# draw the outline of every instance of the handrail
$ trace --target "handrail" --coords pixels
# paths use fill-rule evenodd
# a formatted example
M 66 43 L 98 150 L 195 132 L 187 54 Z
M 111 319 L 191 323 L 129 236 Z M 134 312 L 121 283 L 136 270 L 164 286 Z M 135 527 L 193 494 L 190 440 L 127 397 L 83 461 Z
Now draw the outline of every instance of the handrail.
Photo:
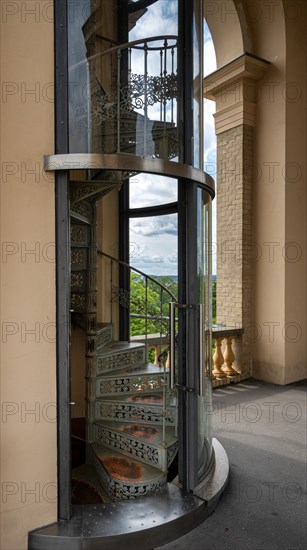
M 121 44 L 117 46 L 114 46 L 102 52 L 99 52 L 73 65 L 73 68 L 79 67 L 86 63 L 89 63 L 100 57 L 102 57 L 108 54 L 121 51 L 130 48 L 135 47 L 139 44 L 157 41 L 160 40 L 179 40 L 177 35 L 160 35 L 148 38 L 144 38 Z M 147 49 L 153 50 L 160 49 L 160 45 L 159 47 L 149 48 Z M 165 48 L 170 49 L 176 45 L 170 45 Z M 163 50 L 165 47 L 163 45 Z
M 157 281 L 157 280 L 143 272 L 139 270 L 133 266 L 123 261 L 104 252 L 99 249 L 97 251 L 98 254 L 118 263 L 119 264 L 124 266 L 131 270 L 132 270 L 151 281 L 158 285 L 162 290 L 169 294 L 173 301 L 177 301 L 177 299 L 172 292 L 163 285 Z
M 169 322 L 169 317 L 164 315 L 162 311 L 162 300 L 163 292 L 167 294 L 170 303 L 177 301 L 175 295 L 167 288 L 157 280 L 138 269 L 132 266 L 126 262 L 98 249 L 97 252 L 100 256 L 107 258 L 111 263 L 111 289 L 112 287 L 112 261 L 116 262 L 120 265 L 129 269 L 130 274 L 133 272 L 141 276 L 145 281 L 145 291 L 146 295 L 145 302 L 145 315 L 142 313 L 131 313 L 130 308 L 130 297 L 128 302 L 129 306 L 129 313 L 130 319 L 143 319 L 145 322 L 145 345 L 147 350 L 148 340 L 148 334 L 147 332 L 148 322 L 154 320 L 161 322 L 160 330 L 161 346 L 163 337 L 164 338 L 162 330 L 162 323 Z M 148 290 L 148 281 L 150 281 L 156 285 L 159 290 L 160 296 L 160 315 L 152 315 L 148 310 L 147 294 Z M 168 354 L 168 349 L 161 352 L 158 359 L 159 364 Z M 111 317 L 110 321 L 112 322 L 112 306 L 110 309 Z M 112 304 L 112 291 L 110 298 Z

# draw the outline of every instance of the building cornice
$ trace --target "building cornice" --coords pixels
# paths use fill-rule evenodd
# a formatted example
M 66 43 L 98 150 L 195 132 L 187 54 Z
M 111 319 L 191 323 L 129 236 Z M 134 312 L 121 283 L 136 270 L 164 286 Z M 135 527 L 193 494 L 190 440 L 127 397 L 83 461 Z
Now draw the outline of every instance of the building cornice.
M 251 126 L 255 126 L 255 121 L 257 90 L 257 81 L 261 80 L 268 68 L 270 63 L 265 60 L 249 54 L 245 53 L 209 75 L 203 81 L 203 94 L 204 98 L 216 101 L 215 126 L 216 134 L 218 134 L 242 124 L 246 124 Z
M 206 99 L 216 100 L 216 96 L 226 87 L 237 82 L 239 82 L 243 79 L 247 80 L 258 81 L 263 77 L 269 66 L 270 62 L 248 53 L 246 53 L 206 76 L 203 80 L 203 94 Z

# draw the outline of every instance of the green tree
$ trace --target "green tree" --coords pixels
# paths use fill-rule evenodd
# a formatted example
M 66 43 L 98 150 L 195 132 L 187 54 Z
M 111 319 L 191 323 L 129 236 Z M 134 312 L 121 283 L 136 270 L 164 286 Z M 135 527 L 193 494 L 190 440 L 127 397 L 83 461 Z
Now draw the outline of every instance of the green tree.
M 163 328 L 161 318 L 161 298 L 159 294 L 159 287 L 153 283 L 147 284 L 144 277 L 132 272 L 130 282 L 130 314 L 140 316 L 136 318 L 132 316 L 130 326 L 130 332 L 131 336 L 138 335 L 159 333 Z M 155 285 L 156 289 L 153 288 Z

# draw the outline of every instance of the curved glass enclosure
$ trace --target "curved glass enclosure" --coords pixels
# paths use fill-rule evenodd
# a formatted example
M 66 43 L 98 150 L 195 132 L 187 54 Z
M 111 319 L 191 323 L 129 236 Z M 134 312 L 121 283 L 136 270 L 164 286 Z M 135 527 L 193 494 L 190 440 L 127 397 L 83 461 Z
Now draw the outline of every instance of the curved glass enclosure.
M 74 302 L 75 311 L 87 329 L 86 419 L 88 455 L 111 500 L 131 498 L 154 492 L 165 484 L 173 463 L 184 490 L 193 491 L 208 474 L 213 463 L 211 428 L 211 263 L 209 251 L 211 236 L 211 201 L 214 194 L 214 183 L 203 172 L 203 99 L 202 95 L 203 39 L 202 2 L 177 0 L 68 0 L 70 15 L 68 28 L 69 154 L 79 172 L 71 181 L 72 230 L 77 239 L 73 244 L 72 265 L 73 291 L 80 307 Z M 117 235 L 119 222 L 119 244 L 114 237 L 113 251 L 100 250 L 96 260 L 97 242 L 108 242 L 108 234 Z M 110 214 L 103 198 L 115 189 L 119 191 Z M 102 278 L 102 304 L 97 314 L 97 272 Z M 98 230 L 102 233 L 97 238 L 96 205 L 101 198 Z M 109 350 L 103 338 L 115 340 Z M 82 242 L 81 235 L 87 235 L 87 241 Z M 83 289 L 77 288 L 82 278 Z
M 179 147 L 177 118 L 178 98 L 178 81 L 177 66 L 178 50 L 177 26 L 174 16 L 177 4 L 174 0 L 158 2 L 144 11 L 147 21 L 142 22 L 142 10 L 128 14 L 129 42 L 125 44 L 119 44 L 115 37 L 114 28 L 105 26 L 108 21 L 111 1 L 103 1 L 81 5 L 71 2 L 74 7 L 74 17 L 69 28 L 69 81 L 70 98 L 69 153 L 124 153 L 155 158 L 174 160 L 178 159 Z M 168 27 L 168 33 L 159 33 L 159 24 L 155 23 L 155 32 L 153 37 L 147 37 L 149 16 L 151 11 L 157 11 L 159 4 L 165 13 L 170 12 L 171 25 L 167 25 L 168 16 L 162 20 L 164 29 Z M 141 28 L 145 33 L 145 37 L 133 39 L 133 35 L 138 36 Z M 177 34 L 169 34 L 170 27 Z

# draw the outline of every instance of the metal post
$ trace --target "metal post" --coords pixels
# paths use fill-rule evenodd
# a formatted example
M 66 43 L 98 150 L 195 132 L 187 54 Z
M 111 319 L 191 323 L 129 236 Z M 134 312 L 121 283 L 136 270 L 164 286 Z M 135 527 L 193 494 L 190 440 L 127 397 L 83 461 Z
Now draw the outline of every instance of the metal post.
M 60 171 L 55 173 L 55 205 L 56 227 L 56 320 L 57 332 L 56 347 L 57 369 L 57 448 L 58 470 L 58 520 L 69 520 L 71 516 L 71 461 L 70 382 L 70 250 L 69 185 L 69 171 Z M 57 154 L 69 153 L 68 117 L 68 34 L 67 29 L 68 13 L 66 0 L 54 0 L 55 39 L 55 148 Z

